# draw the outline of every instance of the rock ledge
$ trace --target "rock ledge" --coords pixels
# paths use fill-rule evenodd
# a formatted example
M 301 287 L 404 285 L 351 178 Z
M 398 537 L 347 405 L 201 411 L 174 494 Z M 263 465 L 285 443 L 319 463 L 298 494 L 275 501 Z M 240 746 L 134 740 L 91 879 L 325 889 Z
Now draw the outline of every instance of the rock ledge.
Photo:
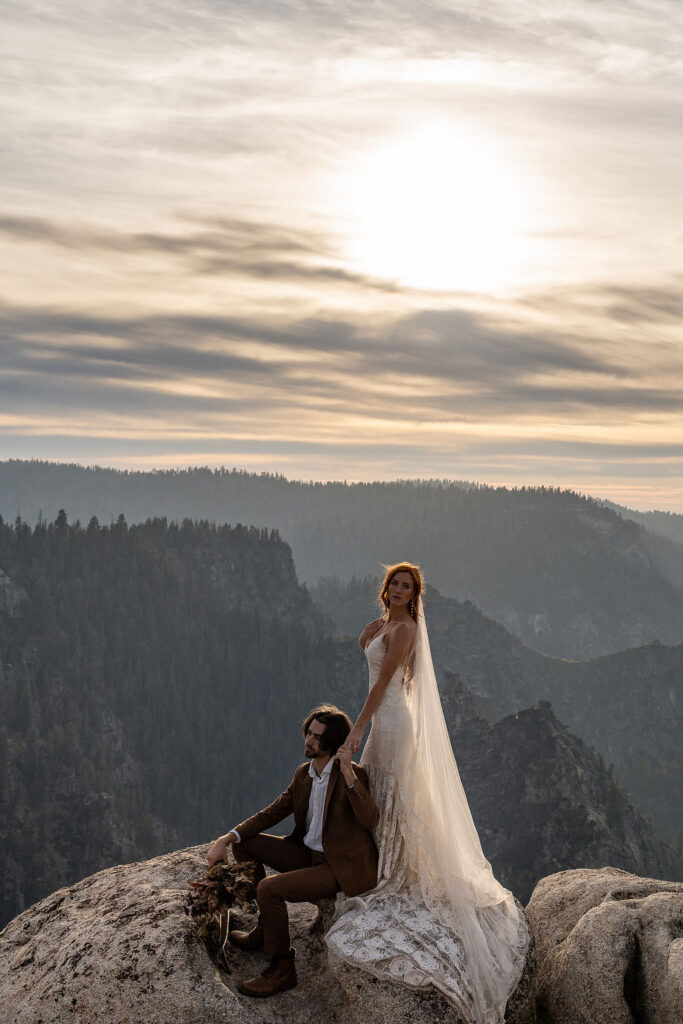
M 236 993 L 239 980 L 260 972 L 268 961 L 265 955 L 228 948 L 229 975 L 214 966 L 183 910 L 188 880 L 205 874 L 207 846 L 196 846 L 147 861 L 110 868 L 51 895 L 12 920 L 0 934 L 0 1022 L 13 1024 L 72 1024 L 76 1021 L 107 1024 L 320 1024 L 321 1020 L 351 1024 L 458 1024 L 457 1014 L 441 996 L 377 982 L 361 972 L 346 968 L 335 974 L 329 970 L 321 928 L 315 928 L 317 908 L 308 904 L 289 908 L 294 943 L 297 948 L 298 988 L 269 1000 L 253 1000 Z M 250 927 L 255 923 L 246 916 L 235 915 L 235 923 Z
M 537 946 L 538 971 L 534 984 L 534 1001 L 537 1024 L 679 1024 L 683 1019 L 683 884 L 639 877 L 608 866 L 598 870 L 574 870 L 557 873 L 541 880 L 534 890 L 527 911 Z

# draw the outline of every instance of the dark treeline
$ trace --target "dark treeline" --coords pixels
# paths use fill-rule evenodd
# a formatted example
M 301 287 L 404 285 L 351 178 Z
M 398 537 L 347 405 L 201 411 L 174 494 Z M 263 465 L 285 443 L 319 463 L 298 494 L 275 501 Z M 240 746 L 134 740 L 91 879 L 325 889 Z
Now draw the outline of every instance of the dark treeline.
M 302 757 L 301 720 L 313 705 L 329 699 L 356 714 L 367 691 L 367 674 L 356 641 L 326 635 L 328 619 L 297 580 L 290 549 L 273 530 L 154 519 L 131 527 L 121 515 L 110 526 L 70 524 L 62 510 L 51 523 L 0 522 L 0 912 L 0 924 L 38 898 L 97 869 L 210 839 L 277 795 Z M 473 811 L 501 878 L 523 896 L 534 879 L 562 867 L 610 863 L 636 870 L 664 861 L 648 827 L 617 791 L 592 754 L 571 741 L 571 756 L 564 757 L 566 729 L 553 723 L 549 749 L 515 754 L 520 741 L 514 716 L 498 728 L 462 715 L 470 698 L 447 683 L 443 701 L 463 772 L 472 784 Z M 490 648 L 490 628 L 477 639 L 476 610 L 429 594 L 434 636 L 458 641 L 444 650 L 446 667 L 472 661 L 473 644 Z M 535 777 L 556 748 L 557 768 L 540 793 Z M 526 717 L 528 737 L 549 717 L 539 710 Z M 363 585 L 350 590 L 347 611 L 371 592 Z M 462 636 L 462 610 L 466 612 L 470 637 Z M 505 817 L 521 829 L 495 827 Z M 620 807 L 618 822 L 609 808 Z
M 5 839 L 0 844 L 0 916 L 4 920 L 50 890 L 104 866 L 210 838 L 273 797 L 301 758 L 300 721 L 310 706 L 326 696 L 321 683 L 330 654 L 306 591 L 296 582 L 289 550 L 275 534 L 258 529 L 187 522 L 180 526 L 158 519 L 130 528 L 122 517 L 106 528 L 93 521 L 85 529 L 69 524 L 63 511 L 52 524 L 0 523 L 0 585 L 4 592 L 0 614 L 0 811 Z
M 41 511 L 50 519 L 63 506 L 86 522 L 92 514 L 109 523 L 122 508 L 131 523 L 161 514 L 177 520 L 187 517 L 276 528 L 291 545 L 299 577 L 312 585 L 328 575 L 349 579 L 379 572 L 380 564 L 408 558 L 421 564 L 430 582 L 444 594 L 472 602 L 539 651 L 566 657 L 588 657 L 655 640 L 670 644 L 683 641 L 683 596 L 675 575 L 667 578 L 667 564 L 674 565 L 674 557 L 657 557 L 646 542 L 644 528 L 597 502 L 572 492 L 549 488 L 497 488 L 442 481 L 405 481 L 363 484 L 295 482 L 281 476 L 206 468 L 143 473 L 17 461 L 0 463 L 0 511 L 11 518 L 18 513 L 34 522 Z

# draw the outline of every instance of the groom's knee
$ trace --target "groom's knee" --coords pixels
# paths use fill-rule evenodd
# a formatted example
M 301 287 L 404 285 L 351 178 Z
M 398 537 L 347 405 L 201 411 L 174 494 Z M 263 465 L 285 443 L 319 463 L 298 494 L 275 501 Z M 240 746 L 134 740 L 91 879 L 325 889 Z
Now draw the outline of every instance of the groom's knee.
M 256 891 L 257 901 L 260 907 L 265 903 L 284 900 L 284 898 L 280 890 L 281 886 L 281 875 L 277 875 L 267 876 L 258 883 Z

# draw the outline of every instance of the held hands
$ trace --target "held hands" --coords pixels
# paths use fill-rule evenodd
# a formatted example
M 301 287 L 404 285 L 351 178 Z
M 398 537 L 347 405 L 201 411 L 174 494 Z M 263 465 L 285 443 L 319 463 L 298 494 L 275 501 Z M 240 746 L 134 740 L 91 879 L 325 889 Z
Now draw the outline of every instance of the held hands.
M 355 781 L 355 775 L 352 766 L 352 755 L 350 750 L 346 746 L 342 746 L 334 756 L 334 760 L 339 762 L 341 772 L 349 785 Z
M 233 833 L 227 833 L 229 834 L 219 837 L 210 848 L 207 855 L 207 860 L 210 868 L 216 863 L 221 860 L 227 860 L 227 847 L 235 843 L 237 839 Z
M 343 745 L 340 749 L 348 749 L 353 755 L 357 752 L 363 739 L 364 729 L 355 724 L 351 730 L 346 739 Z
M 363 734 L 363 730 L 355 726 L 349 734 L 345 742 L 338 750 L 334 758 L 339 763 L 341 771 L 348 785 L 352 785 L 357 780 L 352 766 L 352 758 L 354 753 L 358 750 Z

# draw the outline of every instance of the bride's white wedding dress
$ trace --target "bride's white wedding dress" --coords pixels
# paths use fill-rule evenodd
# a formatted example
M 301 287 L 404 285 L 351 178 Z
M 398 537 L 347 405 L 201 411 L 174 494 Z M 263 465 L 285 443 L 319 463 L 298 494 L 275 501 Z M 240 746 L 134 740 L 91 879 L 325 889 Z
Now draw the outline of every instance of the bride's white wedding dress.
M 330 953 L 381 978 L 420 988 L 432 985 L 441 991 L 469 1024 L 501 1024 L 506 1004 L 522 973 L 528 941 L 527 924 L 512 895 L 497 882 L 482 850 L 456 766 L 441 707 L 424 619 L 420 611 L 412 677 L 404 680 L 404 668 L 397 669 L 375 714 L 361 762 L 368 771 L 371 791 L 382 815 L 375 836 L 379 852 L 378 887 L 359 897 L 338 896 L 335 920 L 326 937 Z M 385 654 L 384 638 L 380 635 L 366 645 L 370 689 L 376 680 Z

